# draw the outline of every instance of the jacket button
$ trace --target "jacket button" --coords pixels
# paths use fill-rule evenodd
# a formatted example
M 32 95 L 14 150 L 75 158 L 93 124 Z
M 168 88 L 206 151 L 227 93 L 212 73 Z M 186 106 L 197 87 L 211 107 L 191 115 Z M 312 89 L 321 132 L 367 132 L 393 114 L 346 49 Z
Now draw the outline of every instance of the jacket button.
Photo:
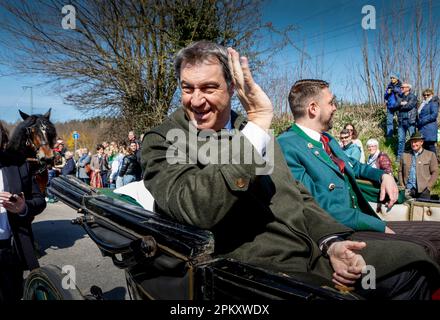
M 236 186 L 239 188 L 244 188 L 246 185 L 246 181 L 242 178 L 238 178 L 235 182 Z
M 328 187 L 329 190 L 331 191 L 335 189 L 335 184 L 334 183 L 330 183 Z

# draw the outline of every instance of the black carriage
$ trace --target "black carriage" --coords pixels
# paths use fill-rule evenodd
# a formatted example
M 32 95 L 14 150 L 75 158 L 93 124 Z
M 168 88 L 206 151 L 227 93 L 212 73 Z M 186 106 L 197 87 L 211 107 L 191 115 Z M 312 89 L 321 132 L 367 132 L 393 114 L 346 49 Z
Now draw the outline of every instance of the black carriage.
M 73 222 L 82 226 L 104 255 L 110 257 L 116 267 L 124 269 L 130 298 L 137 300 L 157 299 L 176 300 L 253 299 L 283 299 L 308 301 L 313 300 L 351 300 L 360 298 L 350 292 L 336 290 L 331 282 L 318 276 L 306 273 L 300 273 L 290 276 L 259 268 L 235 260 L 216 257 L 214 253 L 215 240 L 211 232 L 191 226 L 178 223 L 164 216 L 144 209 L 127 196 L 116 195 L 107 189 L 95 190 L 72 176 L 63 177 L 52 180 L 50 191 L 66 204 L 78 211 L 80 216 Z M 69 293 L 66 297 L 62 289 L 54 284 L 57 274 L 56 267 L 36 269 L 28 276 L 25 287 L 25 299 L 74 299 L 82 296 Z

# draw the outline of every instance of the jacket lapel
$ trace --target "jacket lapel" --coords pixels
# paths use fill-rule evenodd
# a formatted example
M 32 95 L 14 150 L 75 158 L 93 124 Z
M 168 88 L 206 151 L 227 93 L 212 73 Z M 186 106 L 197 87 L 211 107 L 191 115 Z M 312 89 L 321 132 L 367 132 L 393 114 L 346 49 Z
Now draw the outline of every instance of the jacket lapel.
M 21 186 L 21 178 L 17 167 L 13 166 L 2 167 L 2 173 L 3 171 L 4 178 L 6 181 L 5 191 L 7 191 L 11 193 L 18 193 L 18 191 L 22 189 Z
M 297 134 L 304 139 L 305 143 L 304 144 L 304 148 L 308 150 L 312 157 L 317 158 L 323 163 L 339 175 L 343 177 L 343 175 L 340 171 L 338 167 L 331 159 L 324 149 L 321 142 L 314 140 L 302 131 L 299 127 L 294 124 L 290 130 L 294 131 Z
M 322 147 L 320 148 L 315 147 L 317 146 L 313 146 L 313 148 L 310 148 L 308 144 L 307 149 L 312 153 L 312 157 L 318 158 L 319 160 L 339 175 L 343 176 L 343 175 L 340 171 L 338 166 L 333 162 L 329 156 Z

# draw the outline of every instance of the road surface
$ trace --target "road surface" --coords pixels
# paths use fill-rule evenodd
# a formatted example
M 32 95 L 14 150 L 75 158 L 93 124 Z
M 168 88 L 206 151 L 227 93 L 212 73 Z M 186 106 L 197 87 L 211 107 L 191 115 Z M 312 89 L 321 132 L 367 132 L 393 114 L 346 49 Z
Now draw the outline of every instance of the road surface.
M 62 267 L 69 265 L 74 267 L 77 285 L 83 293 L 88 294 L 91 286 L 96 285 L 102 288 L 104 299 L 109 300 L 120 300 L 129 299 L 126 285 L 124 272 L 113 265 L 111 258 L 102 256 L 98 248 L 85 232 L 83 228 L 77 225 L 71 224 L 71 220 L 79 216 L 75 211 L 60 201 L 52 204 L 48 203 L 44 212 L 37 216 L 32 225 L 36 241 L 38 243 L 40 256 L 39 261 L 41 266 L 52 264 Z

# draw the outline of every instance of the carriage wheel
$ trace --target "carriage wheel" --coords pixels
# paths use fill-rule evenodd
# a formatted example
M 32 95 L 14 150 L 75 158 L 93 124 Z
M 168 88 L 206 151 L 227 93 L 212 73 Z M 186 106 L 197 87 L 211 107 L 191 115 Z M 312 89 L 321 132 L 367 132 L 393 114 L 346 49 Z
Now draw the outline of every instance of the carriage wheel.
M 26 279 L 24 286 L 23 300 L 84 300 L 84 298 L 77 286 L 74 283 L 74 288 L 68 289 L 63 288 L 62 284 L 62 280 L 66 275 L 62 273 L 59 267 L 52 265 L 49 265 L 33 270 Z

